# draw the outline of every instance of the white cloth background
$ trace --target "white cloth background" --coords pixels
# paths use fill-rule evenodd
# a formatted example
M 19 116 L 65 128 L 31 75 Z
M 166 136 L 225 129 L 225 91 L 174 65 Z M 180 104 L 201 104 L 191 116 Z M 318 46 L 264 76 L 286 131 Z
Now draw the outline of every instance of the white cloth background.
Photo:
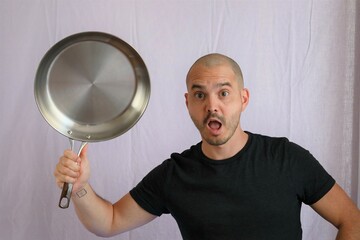
M 242 117 L 243 128 L 250 131 L 275 136 L 285 136 L 310 150 L 313 154 L 355 201 L 360 200 L 359 181 L 359 126 L 360 2 L 355 0 L 287 0 L 230 0 L 226 1 L 206 0 L 107 0 L 35 0 L 31 1 L 11 0 L 0 0 L 0 194 L 0 238 L 7 240 L 37 239 L 86 240 L 99 239 L 85 230 L 77 219 L 72 205 L 66 211 L 57 207 L 60 191 L 55 185 L 53 171 L 58 158 L 69 145 L 68 140 L 50 127 L 41 116 L 34 101 L 33 86 L 36 69 L 42 57 L 49 48 L 64 37 L 83 31 L 103 31 L 117 36 L 132 45 L 144 59 L 151 77 L 152 93 L 148 108 L 143 117 L 134 128 L 116 139 L 90 145 L 89 153 L 92 167 L 91 183 L 98 194 L 111 201 L 115 201 L 132 188 L 147 172 L 167 158 L 173 151 L 181 151 L 200 140 L 198 133 L 188 116 L 184 101 L 185 76 L 189 67 L 198 57 L 211 52 L 224 53 L 235 59 L 241 66 L 244 74 L 246 87 L 251 91 L 250 105 Z M 174 240 L 182 238 L 175 222 L 168 214 L 143 227 L 113 238 L 120 240 Z M 311 210 L 304 205 L 302 215 L 304 239 L 335 239 L 336 229 Z

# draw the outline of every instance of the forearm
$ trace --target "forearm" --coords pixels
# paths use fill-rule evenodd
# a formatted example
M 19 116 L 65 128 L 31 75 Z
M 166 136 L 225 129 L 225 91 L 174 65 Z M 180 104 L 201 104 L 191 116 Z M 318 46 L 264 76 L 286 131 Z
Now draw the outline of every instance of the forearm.
M 336 240 L 356 240 L 360 239 L 360 222 L 357 222 L 359 223 L 352 225 L 354 226 L 348 227 L 340 227 L 337 235 Z
M 350 212 L 348 214 L 348 219 L 347 219 L 340 224 L 338 226 L 338 232 L 336 240 L 359 240 L 360 238 L 360 211 L 354 204 L 354 209 Z
M 91 232 L 99 236 L 109 236 L 111 233 L 111 229 L 113 217 L 113 208 L 112 204 L 101 198 L 95 193 L 88 183 L 83 189 L 77 192 L 72 194 L 72 199 L 75 209 L 77 215 L 79 219 L 86 228 Z

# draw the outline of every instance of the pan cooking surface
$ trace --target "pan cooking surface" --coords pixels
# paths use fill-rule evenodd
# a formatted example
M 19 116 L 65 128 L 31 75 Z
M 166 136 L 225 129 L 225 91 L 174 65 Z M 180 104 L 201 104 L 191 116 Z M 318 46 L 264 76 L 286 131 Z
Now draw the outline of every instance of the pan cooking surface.
M 43 117 L 58 132 L 71 139 L 89 142 L 109 140 L 122 134 L 131 128 L 140 118 L 146 109 L 150 96 L 150 79 L 145 64 L 138 53 L 129 45 L 120 39 L 109 34 L 98 32 L 85 32 L 72 35 L 56 43 L 44 56 L 39 65 L 35 79 L 34 92 L 37 105 Z
M 88 41 L 75 44 L 63 50 L 57 57 L 49 69 L 48 76 L 48 89 L 50 97 L 54 103 L 58 110 L 74 121 L 80 123 L 84 123 L 92 125 L 108 121 L 123 113 L 132 99 L 135 91 L 136 83 L 135 75 L 131 64 L 125 55 L 112 46 L 101 42 Z

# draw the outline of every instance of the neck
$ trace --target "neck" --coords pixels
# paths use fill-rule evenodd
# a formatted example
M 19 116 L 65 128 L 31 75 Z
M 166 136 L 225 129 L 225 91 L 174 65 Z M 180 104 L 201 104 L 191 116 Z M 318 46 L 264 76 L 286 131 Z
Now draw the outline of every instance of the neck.
M 209 158 L 215 160 L 222 160 L 227 159 L 233 156 L 239 152 L 245 145 L 248 139 L 248 134 L 246 133 L 241 129 L 239 129 L 239 130 L 235 132 L 233 136 L 224 144 L 220 145 L 212 145 L 203 140 L 202 143 L 202 150 L 205 155 Z

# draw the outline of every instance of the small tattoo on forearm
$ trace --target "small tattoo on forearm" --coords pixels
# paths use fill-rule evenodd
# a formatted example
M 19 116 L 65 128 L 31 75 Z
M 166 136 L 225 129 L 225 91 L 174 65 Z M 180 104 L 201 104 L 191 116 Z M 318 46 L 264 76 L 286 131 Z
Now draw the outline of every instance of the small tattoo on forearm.
M 76 195 L 79 197 L 77 198 L 80 198 L 86 195 L 87 193 L 88 192 L 84 189 L 79 190 L 77 193 L 76 191 Z

